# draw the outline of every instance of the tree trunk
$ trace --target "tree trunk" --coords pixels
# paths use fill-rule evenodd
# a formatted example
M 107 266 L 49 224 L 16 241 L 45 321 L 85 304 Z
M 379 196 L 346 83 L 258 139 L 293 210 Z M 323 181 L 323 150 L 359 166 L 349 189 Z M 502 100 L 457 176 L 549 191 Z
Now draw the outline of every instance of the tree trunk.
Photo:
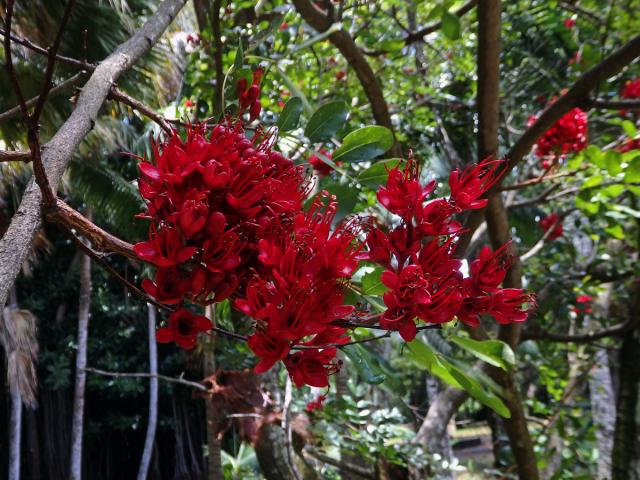
M 26 456 L 27 475 L 30 480 L 39 480 L 42 478 L 40 444 L 38 426 L 38 419 L 37 410 L 29 408 L 27 408 L 25 412 L 25 423 L 26 443 L 27 447 Z
M 430 444 L 429 455 L 437 454 L 441 457 L 441 461 L 451 465 L 453 457 L 453 453 L 447 428 L 449 421 L 445 425 L 441 435 L 430 438 Z M 427 396 L 430 404 L 437 401 L 438 395 L 443 389 L 442 385 L 437 379 L 428 374 L 426 381 Z M 438 469 L 437 476 L 438 480 L 451 480 L 455 478 L 455 474 L 449 468 L 444 469 Z
M 206 400 L 205 405 L 208 454 L 208 480 L 217 480 L 223 478 L 221 451 L 221 440 L 217 433 L 219 421 L 219 413 L 215 408 L 212 402 Z M 205 377 L 214 375 L 216 369 L 214 351 L 214 337 L 208 337 L 204 345 L 203 370 Z M 206 308 L 205 313 L 215 325 L 215 308 L 212 306 Z
M 10 440 L 9 459 L 9 480 L 20 480 L 21 442 L 22 418 L 22 401 L 19 391 L 11 391 L 11 409 L 9 429 Z
M 156 334 L 156 307 L 147 303 L 148 311 L 148 334 L 149 356 L 150 389 L 149 404 L 149 412 L 148 423 L 143 453 L 137 477 L 137 480 L 146 480 L 149 470 L 154 445 L 158 414 L 158 378 L 154 376 L 158 374 L 158 364 Z
M 591 406 L 593 419 L 596 426 L 596 437 L 598 449 L 597 476 L 598 480 L 610 480 L 612 468 L 611 461 L 616 414 L 615 405 L 615 399 L 607 350 L 596 346 L 594 366 L 591 370 L 589 378 L 589 387 Z M 600 318 L 607 318 L 609 311 L 613 285 L 607 283 L 604 290 L 599 294 L 594 306 L 594 312 Z
M 638 390 L 640 386 L 640 332 L 638 328 L 640 324 L 640 285 L 636 283 L 632 291 L 632 303 L 629 313 L 635 327 L 624 334 L 619 360 L 620 380 L 617 408 L 617 412 L 612 455 L 612 480 L 631 480 L 636 478 L 633 473 L 638 445 L 636 415 L 638 404 Z
M 86 376 L 88 332 L 90 313 L 92 285 L 91 280 L 91 259 L 86 255 L 80 260 L 80 286 L 78 316 L 78 330 L 76 364 L 74 396 L 71 433 L 71 453 L 70 476 L 71 480 L 80 480 L 82 476 L 82 456 Z

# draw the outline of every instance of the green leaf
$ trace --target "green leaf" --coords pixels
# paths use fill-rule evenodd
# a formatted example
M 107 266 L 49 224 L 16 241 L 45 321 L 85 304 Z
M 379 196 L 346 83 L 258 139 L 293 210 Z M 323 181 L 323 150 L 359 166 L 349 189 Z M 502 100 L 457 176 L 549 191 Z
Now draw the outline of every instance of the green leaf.
M 244 57 L 243 59 L 244 54 L 243 50 L 242 39 L 240 39 L 237 50 L 236 51 L 234 62 L 234 68 L 236 71 L 241 69 L 244 63 Z
M 410 358 L 418 364 L 424 366 L 432 374 L 436 376 L 451 386 L 467 391 L 471 396 L 484 405 L 492 409 L 505 418 L 510 418 L 510 412 L 500 398 L 486 388 L 477 380 L 469 376 L 461 369 L 453 365 L 440 355 L 431 349 L 431 347 L 416 339 L 407 344 L 410 354 Z
M 337 100 L 325 104 L 319 107 L 312 115 L 305 129 L 305 135 L 314 143 L 328 140 L 345 124 L 349 111 L 348 105 L 343 100 Z
M 500 415 L 505 418 L 510 418 L 511 414 L 508 408 L 499 397 L 492 392 L 486 389 L 476 380 L 468 376 L 461 370 L 455 367 L 450 370 L 452 375 L 472 397 L 484 405 L 490 408 Z
M 452 341 L 472 354 L 481 360 L 494 366 L 507 370 L 511 369 L 515 364 L 515 356 L 513 350 L 504 342 L 497 340 L 478 341 L 454 335 L 451 338 Z
M 640 155 L 629 161 L 629 163 L 625 170 L 624 181 L 628 183 L 640 182 Z
M 355 344 L 343 347 L 342 350 L 349 358 L 352 362 L 362 380 L 367 383 L 372 384 L 381 384 L 385 379 L 385 375 L 375 361 L 368 350 L 361 344 Z
M 593 175 L 584 182 L 581 188 L 584 190 L 601 184 L 603 180 L 603 176 L 601 175 Z
M 620 224 L 616 224 L 609 227 L 605 228 L 605 232 L 617 239 L 622 240 L 625 238 L 625 234 L 623 229 L 621 225 Z
M 577 169 L 581 165 L 584 160 L 584 154 L 581 152 L 569 158 L 567 164 L 568 168 L 573 169 L 571 170 Z
M 393 159 L 383 160 L 374 164 L 360 173 L 357 178 L 359 183 L 370 188 L 376 188 L 380 185 L 386 183 L 388 176 L 388 171 L 397 166 L 402 160 L 395 158 Z
M 635 138 L 637 135 L 637 129 L 633 122 L 632 122 L 628 120 L 623 120 L 625 121 L 622 121 L 621 125 L 626 134 L 629 138 Z
M 302 99 L 298 97 L 293 97 L 287 101 L 279 117 L 277 124 L 280 131 L 285 132 L 295 129 L 298 125 L 301 113 L 302 113 L 303 105 Z
M 389 52 L 393 52 L 401 50 L 405 45 L 405 41 L 402 39 L 393 39 L 391 40 L 386 40 L 379 43 L 379 48 L 384 51 Z
M 620 173 L 622 169 L 621 165 L 622 157 L 619 152 L 609 151 L 604 155 L 604 161 L 605 167 L 607 171 L 610 175 L 615 176 Z
M 602 165 L 601 161 L 602 153 L 600 149 L 594 145 L 589 145 L 584 151 L 584 156 L 588 162 L 592 163 L 596 165 L 600 166 Z M 573 167 L 571 168 L 577 168 L 577 166 Z
M 442 26 L 442 30 L 445 36 L 451 40 L 455 40 L 459 38 L 461 34 L 461 26 L 459 17 L 447 11 L 442 14 L 441 20 Z
M 388 289 L 382 282 L 380 278 L 382 273 L 385 269 L 382 267 L 378 267 L 373 271 L 364 275 L 362 279 L 362 291 L 363 295 L 378 296 L 383 295 Z
M 389 129 L 381 126 L 367 126 L 354 131 L 348 134 L 344 139 L 342 144 L 334 153 L 333 157 L 334 161 L 338 161 L 347 162 L 372 160 L 387 151 L 393 144 L 393 135 Z
M 587 191 L 584 191 L 575 197 L 575 201 L 576 207 L 584 212 L 589 215 L 592 215 L 597 213 L 601 204 L 592 200 L 591 192 Z
M 434 352 L 431 347 L 415 338 L 412 342 L 406 343 L 409 351 L 409 358 L 417 364 L 427 369 L 430 373 L 439 378 L 446 383 L 456 388 L 463 389 L 462 385 L 452 375 L 441 357 Z
M 604 188 L 600 190 L 600 193 L 605 196 L 609 198 L 614 198 L 618 196 L 624 192 L 626 188 L 622 185 L 611 185 L 609 186 Z

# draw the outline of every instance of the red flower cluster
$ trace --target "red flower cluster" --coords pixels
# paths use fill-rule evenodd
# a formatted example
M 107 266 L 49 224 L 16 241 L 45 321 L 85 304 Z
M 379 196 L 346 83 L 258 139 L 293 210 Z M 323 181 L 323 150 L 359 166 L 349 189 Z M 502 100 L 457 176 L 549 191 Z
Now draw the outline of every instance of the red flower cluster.
M 326 399 L 326 395 L 319 395 L 317 398 L 307 403 L 306 407 L 306 411 L 310 413 L 316 410 L 320 411 L 323 410 L 324 406 L 324 402 Z
M 629 139 L 631 138 L 627 139 L 626 139 L 624 143 L 616 148 L 616 151 L 623 153 L 635 150 L 640 150 L 640 138 L 634 139 Z
M 289 233 L 260 239 L 258 258 L 261 266 L 248 284 L 246 297 L 235 300 L 235 307 L 258 321 L 258 331 L 249 338 L 249 346 L 261 359 L 255 369 L 259 373 L 269 370 L 278 360 L 283 360 L 295 384 L 300 387 L 305 384 L 320 387 L 328 386 L 328 375 L 338 370 L 340 365 L 334 361 L 337 350 L 335 346 L 349 341 L 344 329 L 333 325 L 334 320 L 343 319 L 354 311 L 354 306 L 344 304 L 344 283 L 356 270 L 358 262 L 355 258 L 361 246 L 357 239 L 361 228 L 356 220 L 340 223 L 332 233 L 331 228 L 338 207 L 334 196 L 324 201 L 328 194 L 324 193 L 316 199 L 308 212 L 298 214 Z M 294 347 L 299 347 L 297 352 L 289 354 Z
M 571 29 L 576 25 L 576 23 L 575 19 L 571 18 L 568 18 L 564 20 L 563 23 L 566 28 Z
M 588 144 L 588 132 L 587 113 L 576 107 L 562 117 L 548 130 L 539 138 L 534 148 L 535 155 L 540 158 L 547 159 L 547 166 L 552 165 L 548 160 L 554 161 L 559 157 L 572 153 L 576 153 L 586 148 Z M 533 124 L 538 118 L 532 115 L 529 120 L 529 126 Z
M 359 258 L 374 262 L 386 268 L 380 279 L 389 290 L 383 297 L 387 308 L 380 321 L 382 328 L 397 330 L 405 341 L 411 341 L 417 334 L 416 318 L 427 323 L 445 323 L 457 318 L 470 325 L 479 325 L 479 314 L 490 313 L 501 323 L 525 321 L 527 313 L 523 306 L 533 301 L 531 296 L 518 289 L 499 289 L 510 260 L 506 245 L 493 253 L 487 246 L 471 265 L 469 278 L 464 278 L 460 271 L 461 261 L 454 257 L 455 241 L 463 227 L 452 217 L 465 210 L 483 208 L 488 201 L 481 196 L 501 177 L 500 171 L 503 162 L 499 160 L 487 161 L 451 173 L 449 182 L 451 193 L 450 198 L 438 198 L 427 201 L 434 189 L 435 181 L 423 186 L 419 180 L 419 168 L 411 159 L 402 170 L 398 167 L 390 170 L 387 184 L 378 191 L 378 201 L 390 212 L 399 216 L 401 221 L 400 225 L 388 231 L 375 228 L 369 233 L 366 243 L 368 249 L 360 254 Z
M 580 295 L 576 297 L 576 302 L 578 305 L 570 307 L 572 311 L 577 314 L 588 314 L 592 313 L 592 307 L 591 302 L 593 301 L 593 297 L 586 295 Z
M 620 96 L 626 99 L 636 99 L 640 98 L 640 78 L 635 78 L 637 79 L 628 80 L 625 84 L 621 91 Z
M 545 233 L 551 229 L 552 229 L 551 233 L 548 235 L 547 239 L 551 241 L 555 240 L 563 235 L 563 227 L 562 220 L 558 214 L 553 213 L 544 217 L 539 221 L 539 225 Z
M 326 177 L 333 171 L 333 167 L 324 161 L 317 155 L 311 155 L 308 159 L 309 164 L 313 167 L 314 171 L 321 177 Z M 332 154 L 324 149 L 320 149 L 319 152 L 320 153 L 329 159 L 332 159 Z M 341 161 L 336 164 L 341 166 Z
M 248 108 L 249 114 L 249 120 L 252 121 L 258 118 L 261 110 L 260 95 L 260 83 L 262 79 L 263 73 L 261 69 L 257 69 L 253 74 L 252 84 L 248 85 L 247 79 L 243 78 L 239 79 L 236 85 L 239 107 L 239 115 L 242 115 Z

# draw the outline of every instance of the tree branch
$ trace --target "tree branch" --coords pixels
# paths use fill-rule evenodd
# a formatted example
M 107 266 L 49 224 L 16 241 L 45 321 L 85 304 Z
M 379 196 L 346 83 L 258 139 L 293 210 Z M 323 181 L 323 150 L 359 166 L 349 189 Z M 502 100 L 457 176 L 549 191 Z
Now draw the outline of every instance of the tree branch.
M 538 327 L 525 329 L 522 333 L 522 341 L 529 340 L 543 340 L 564 343 L 578 343 L 580 344 L 593 342 L 603 338 L 619 335 L 628 331 L 635 327 L 635 322 L 629 321 L 622 323 L 606 329 L 580 334 L 560 334 L 545 331 Z
M 56 96 L 71 88 L 81 84 L 87 75 L 87 71 L 81 71 L 52 88 L 49 93 L 49 98 Z M 8 120 L 21 114 L 21 107 L 19 105 L 4 112 L 0 113 L 0 122 Z M 30 99 L 25 102 L 27 108 L 34 106 L 37 102 L 39 97 L 37 96 Z
M 113 86 L 109 94 L 108 98 L 127 105 L 133 109 L 138 111 L 152 120 L 160 126 L 167 134 L 172 135 L 174 130 L 167 120 L 163 116 L 156 112 L 151 108 L 114 86 Z
M 30 151 L 0 151 L 0 162 L 21 161 L 27 163 L 31 162 L 32 155 Z
M 154 45 L 185 3 L 187 0 L 165 0 L 138 31 L 128 40 L 122 44 L 96 68 L 80 94 L 75 109 L 72 114 L 43 149 L 43 162 L 53 190 L 57 190 L 62 175 L 77 146 L 93 127 L 99 111 L 113 84 L 122 73 L 128 69 L 145 53 Z M 23 262 L 30 250 L 32 241 L 41 224 L 41 215 L 40 208 L 42 195 L 38 187 L 32 181 L 25 191 L 20 205 L 0 243 L 0 306 L 6 302 L 9 289 L 13 284 Z
M 382 89 L 374 72 L 360 49 L 347 31 L 341 29 L 330 34 L 328 38 L 331 42 L 341 53 L 355 72 L 370 103 L 374 118 L 377 124 L 394 131 L 386 101 Z M 325 32 L 331 27 L 332 21 L 309 0 L 292 0 L 295 7 L 305 21 L 318 32 Z M 401 150 L 394 136 L 394 144 L 390 151 L 391 156 L 401 157 Z
M 156 378 L 171 383 L 180 384 L 203 391 L 207 391 L 206 387 L 200 383 L 186 380 L 182 378 L 178 378 L 157 374 L 158 375 L 145 372 L 136 373 L 120 372 L 115 372 L 107 371 L 95 368 L 83 368 L 84 371 L 104 376 L 118 378 Z

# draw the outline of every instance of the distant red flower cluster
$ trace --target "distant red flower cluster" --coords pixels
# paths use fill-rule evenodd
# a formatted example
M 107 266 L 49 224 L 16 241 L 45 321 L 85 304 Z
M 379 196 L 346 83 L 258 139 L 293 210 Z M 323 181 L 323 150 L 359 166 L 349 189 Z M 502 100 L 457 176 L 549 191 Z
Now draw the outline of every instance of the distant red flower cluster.
M 558 214 L 552 213 L 542 218 L 538 223 L 545 233 L 552 229 L 547 238 L 547 239 L 552 241 L 555 240 L 563 235 L 563 227 L 562 220 Z
M 333 167 L 327 163 L 319 156 L 314 154 L 308 158 L 308 162 L 312 167 L 315 172 L 321 177 L 326 177 L 333 171 Z M 319 153 L 331 160 L 333 155 L 325 149 L 320 149 Z M 342 165 L 342 162 L 337 162 L 336 165 Z
M 635 150 L 640 150 L 640 138 L 634 139 L 629 138 L 624 141 L 624 143 L 616 148 L 616 151 L 623 153 Z
M 562 117 L 548 130 L 539 138 L 534 148 L 534 154 L 545 162 L 542 167 L 548 168 L 559 158 L 571 153 L 576 153 L 586 148 L 588 144 L 588 130 L 587 113 L 576 107 Z M 535 115 L 529 118 L 529 125 L 531 125 L 538 119 Z
M 378 201 L 390 212 L 399 216 L 402 223 L 387 232 L 377 228 L 371 231 L 366 242 L 368 249 L 359 256 L 386 268 L 380 279 L 388 289 L 383 298 L 387 309 L 379 322 L 383 328 L 398 331 L 404 340 L 411 341 L 417 334 L 416 319 L 429 323 L 446 323 L 457 317 L 469 325 L 478 326 L 480 314 L 492 314 L 500 323 L 521 322 L 528 316 L 524 305 L 532 302 L 532 297 L 519 289 L 498 289 L 509 266 L 509 255 L 505 246 L 493 253 L 487 246 L 482 251 L 479 258 L 470 265 L 470 278 L 464 278 L 460 271 L 461 261 L 454 256 L 455 240 L 462 230 L 462 226 L 453 219 L 454 215 L 466 210 L 481 208 L 488 202 L 482 196 L 499 178 L 503 161 L 493 160 L 471 166 L 462 171 L 456 170 L 450 174 L 451 197 L 427 200 L 435 188 L 434 181 L 422 187 L 419 180 L 419 169 L 414 161 L 409 161 L 402 171 L 399 167 L 390 170 L 387 184 L 378 191 Z
M 580 295 L 576 297 L 576 301 L 577 305 L 570 308 L 575 314 L 589 314 L 593 311 L 591 303 L 593 301 L 593 297 L 586 295 Z
M 563 22 L 564 26 L 569 29 L 572 29 L 576 24 L 576 23 L 575 19 L 571 18 L 566 18 Z
M 621 97 L 627 99 L 640 99 L 640 78 L 635 78 L 637 79 L 628 80 L 625 84 L 620 93 Z

